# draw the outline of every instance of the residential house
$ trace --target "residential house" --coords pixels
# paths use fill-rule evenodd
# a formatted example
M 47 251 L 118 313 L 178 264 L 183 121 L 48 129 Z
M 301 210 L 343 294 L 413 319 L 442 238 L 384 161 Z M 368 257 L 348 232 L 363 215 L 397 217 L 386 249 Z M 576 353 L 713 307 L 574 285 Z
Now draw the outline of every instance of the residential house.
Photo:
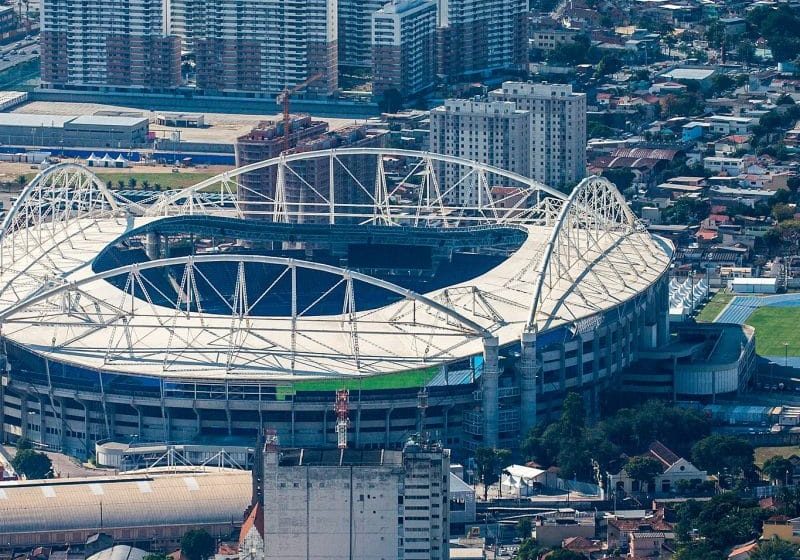
M 759 544 L 757 540 L 752 540 L 740 545 L 734 547 L 728 555 L 728 560 L 749 560 L 753 552 L 758 548 Z
M 665 508 L 660 508 L 651 514 L 643 517 L 636 517 L 634 518 L 618 516 L 607 520 L 607 549 L 611 550 L 619 548 L 629 542 L 630 535 L 634 533 L 644 533 L 653 532 L 670 533 L 674 530 L 672 524 L 665 520 Z
M 795 544 L 800 544 L 800 518 L 793 518 L 791 519 L 784 515 L 775 515 L 764 521 L 763 525 L 761 538 L 767 540 L 776 537 Z
M 241 559 L 253 559 L 264 558 L 265 553 L 264 532 L 264 522 L 263 509 L 260 502 L 257 502 L 248 513 L 240 531 L 239 548 L 239 554 Z
M 594 512 L 579 512 L 573 509 L 568 508 L 546 513 L 537 516 L 534 525 L 534 536 L 540 545 L 550 547 L 561 546 L 564 540 L 571 537 L 583 537 L 589 539 L 594 539 L 596 531 L 596 521 Z
M 706 471 L 700 470 L 687 460 L 678 456 L 661 443 L 655 440 L 650 446 L 646 455 L 656 459 L 662 464 L 663 472 L 655 477 L 654 481 L 647 488 L 643 488 L 640 482 L 630 477 L 623 468 L 619 473 L 610 475 L 609 480 L 609 487 L 618 492 L 631 493 L 647 492 L 654 493 L 673 493 L 677 492 L 679 482 L 683 481 L 699 483 L 708 479 Z

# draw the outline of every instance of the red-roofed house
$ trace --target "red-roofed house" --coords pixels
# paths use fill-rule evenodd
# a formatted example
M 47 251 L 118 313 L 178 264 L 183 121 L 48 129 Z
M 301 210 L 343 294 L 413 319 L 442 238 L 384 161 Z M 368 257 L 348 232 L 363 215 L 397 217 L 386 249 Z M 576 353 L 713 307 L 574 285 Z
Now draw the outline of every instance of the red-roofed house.
M 263 509 L 260 502 L 250 509 L 240 531 L 239 550 L 241 560 L 253 560 L 264 557 L 265 553 L 264 540 L 264 522 Z
M 664 470 L 660 475 L 656 476 L 650 488 L 642 488 L 640 482 L 631 478 L 626 472 L 624 468 L 617 474 L 609 476 L 610 487 L 618 492 L 631 493 L 647 492 L 652 493 L 672 493 L 676 492 L 678 482 L 683 481 L 700 483 L 708 479 L 707 473 L 698 469 L 686 459 L 680 457 L 656 440 L 650 446 L 646 455 L 656 459 L 660 462 Z
M 728 556 L 728 560 L 748 560 L 753 552 L 757 549 L 759 545 L 756 540 L 751 540 L 741 545 L 734 547 L 731 551 Z

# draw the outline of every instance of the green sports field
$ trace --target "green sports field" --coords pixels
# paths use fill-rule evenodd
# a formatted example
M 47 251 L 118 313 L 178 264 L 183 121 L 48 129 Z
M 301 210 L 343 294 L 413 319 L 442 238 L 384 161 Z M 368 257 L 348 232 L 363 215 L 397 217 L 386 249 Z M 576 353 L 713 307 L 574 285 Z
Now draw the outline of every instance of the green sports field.
M 415 370 L 393 374 L 379 375 L 357 379 L 331 379 L 300 381 L 296 382 L 290 387 L 278 387 L 279 398 L 295 392 L 316 391 L 333 392 L 340 389 L 347 389 L 351 391 L 356 391 L 360 389 L 364 391 L 415 388 L 422 388 L 436 376 L 439 368 L 433 367 L 420 370 Z
M 745 322 L 756 329 L 756 349 L 758 354 L 764 356 L 784 356 L 785 350 L 784 343 L 788 343 L 788 356 L 800 356 L 800 315 L 800 307 L 769 307 L 765 306 L 755 310 Z
M 732 299 L 733 295 L 729 292 L 719 291 L 714 296 L 705 306 L 698 315 L 696 320 L 699 322 L 712 322 L 716 317 Z

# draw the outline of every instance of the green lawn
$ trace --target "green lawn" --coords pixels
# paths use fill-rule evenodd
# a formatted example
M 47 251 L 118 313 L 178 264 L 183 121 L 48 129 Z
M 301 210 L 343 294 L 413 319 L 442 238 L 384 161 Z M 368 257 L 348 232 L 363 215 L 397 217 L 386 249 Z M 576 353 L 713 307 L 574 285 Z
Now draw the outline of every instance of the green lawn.
M 295 392 L 312 391 L 328 391 L 333 392 L 339 389 L 347 389 L 351 391 L 361 390 L 379 390 L 413 388 L 420 388 L 427 384 L 438 373 L 438 368 L 433 367 L 425 369 L 400 373 L 374 376 L 357 379 L 329 379 L 300 381 L 293 383 L 292 387 L 278 387 L 278 393 L 280 397 L 292 393 L 292 388 Z
M 763 356 L 784 356 L 785 351 L 784 343 L 788 343 L 788 356 L 800 356 L 800 311 L 800 307 L 762 307 L 753 312 L 745 322 L 756 329 L 756 347 L 757 353 Z
M 780 456 L 787 458 L 793 455 L 797 455 L 800 456 L 800 447 L 796 446 L 778 446 L 774 447 L 761 447 L 755 448 L 755 464 L 760 467 L 762 467 L 765 461 L 773 457 Z
M 710 301 L 705 306 L 698 315 L 696 320 L 699 322 L 712 322 L 730 301 L 733 298 L 733 294 L 723 291 L 718 291 Z
M 162 190 L 186 188 L 214 176 L 216 173 L 191 172 L 169 173 L 154 173 L 104 172 L 100 170 L 96 170 L 98 177 L 106 182 L 110 181 L 112 189 L 120 189 L 119 181 L 123 181 L 124 185 L 122 188 L 126 189 L 130 189 L 129 180 L 132 178 L 136 180 L 136 188 L 143 188 L 143 180 L 148 182 L 148 189 L 155 189 L 158 184 Z

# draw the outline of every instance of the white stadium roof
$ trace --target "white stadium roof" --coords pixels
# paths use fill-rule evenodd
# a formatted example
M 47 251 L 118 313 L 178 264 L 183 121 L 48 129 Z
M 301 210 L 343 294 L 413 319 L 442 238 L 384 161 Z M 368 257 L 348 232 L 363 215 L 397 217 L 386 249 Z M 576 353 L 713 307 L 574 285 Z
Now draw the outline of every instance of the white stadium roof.
M 217 379 L 230 375 L 242 380 L 275 380 L 379 374 L 441 365 L 481 353 L 484 338 L 496 337 L 501 345 L 513 343 L 525 331 L 543 332 L 561 325 L 572 324 L 622 304 L 646 290 L 668 269 L 672 247 L 648 235 L 612 184 L 600 178 L 587 178 L 568 198 L 536 182 L 503 172 L 508 180 L 520 185 L 529 203 L 503 208 L 491 204 L 480 210 L 474 225 L 523 228 L 528 237 L 508 259 L 474 279 L 419 295 L 387 282 L 335 267 L 275 257 L 214 254 L 169 259 L 119 268 L 114 275 L 126 277 L 133 290 L 119 289 L 91 270 L 95 256 L 129 230 L 184 214 L 237 216 L 241 211 L 220 206 L 204 195 L 211 186 L 232 195 L 240 170 L 227 173 L 186 190 L 140 205 L 121 200 L 87 169 L 67 163 L 44 171 L 25 191 L 5 219 L 0 250 L 0 321 L 3 337 L 51 359 L 91 369 L 178 379 Z M 357 280 L 400 294 L 404 299 L 377 309 L 356 312 L 344 305 L 341 315 L 307 316 L 296 310 L 291 317 L 254 317 L 233 302 L 230 314 L 218 315 L 159 306 L 130 292 L 147 292 L 139 272 L 148 266 L 184 265 L 183 292 L 191 299 L 193 274 L 201 261 L 269 262 L 293 274 L 299 268 L 310 268 L 339 276 L 351 289 Z M 399 209 L 391 206 L 388 195 L 379 208 L 386 223 L 401 217 L 446 227 L 454 209 L 443 204 Z M 398 150 L 351 149 L 335 152 L 378 157 L 424 156 Z M 450 158 L 446 162 L 470 166 L 474 173 L 501 173 L 493 168 Z M 337 157 L 329 152 L 299 154 L 296 158 Z M 273 159 L 262 166 L 286 164 Z M 239 284 L 247 281 L 241 266 Z M 433 160 L 446 157 L 423 154 Z

